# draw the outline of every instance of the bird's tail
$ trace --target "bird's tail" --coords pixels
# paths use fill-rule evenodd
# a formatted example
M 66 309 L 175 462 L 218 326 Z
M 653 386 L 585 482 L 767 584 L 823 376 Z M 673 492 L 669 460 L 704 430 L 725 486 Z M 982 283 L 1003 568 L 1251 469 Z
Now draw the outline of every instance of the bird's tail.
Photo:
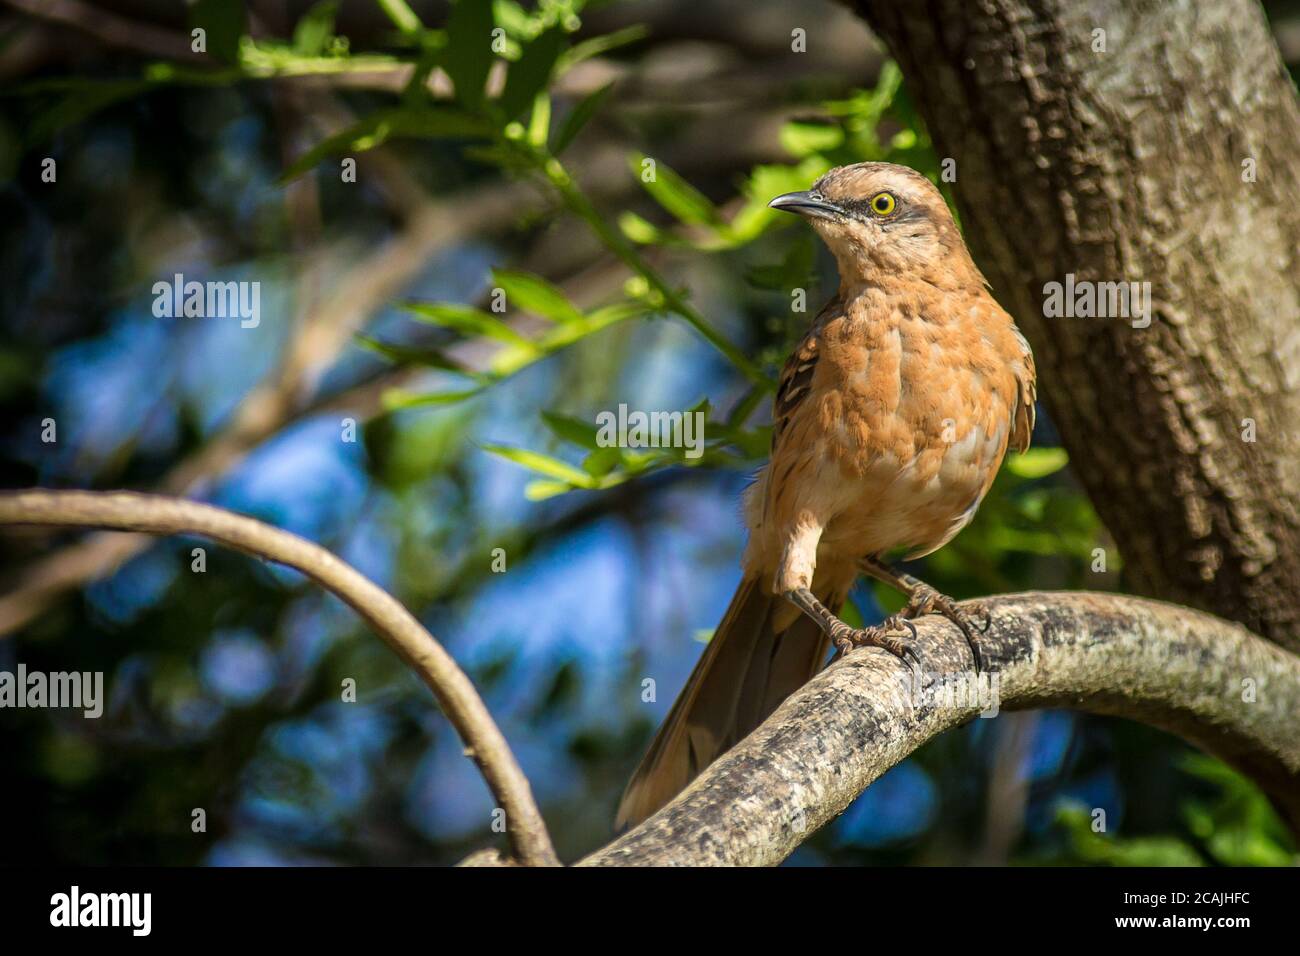
M 639 823 L 675 797 L 702 770 L 761 723 L 791 693 L 809 680 L 825 661 L 829 643 L 815 622 L 801 613 L 792 619 L 782 599 L 764 591 L 757 577 L 746 577 L 740 584 L 723 619 L 629 783 L 620 802 L 615 825 L 620 829 Z M 843 594 L 825 601 L 838 611 Z

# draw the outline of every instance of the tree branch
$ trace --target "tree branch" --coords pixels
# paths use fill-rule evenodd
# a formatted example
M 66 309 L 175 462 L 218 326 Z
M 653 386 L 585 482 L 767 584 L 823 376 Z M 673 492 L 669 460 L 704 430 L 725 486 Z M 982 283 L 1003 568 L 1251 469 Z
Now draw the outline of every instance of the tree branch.
M 111 12 L 78 0 L 2 0 L 8 5 L 33 17 L 64 25 L 85 33 L 110 46 L 140 52 L 146 55 L 181 61 L 206 61 L 207 57 L 192 50 L 190 39 L 186 34 L 145 22 L 123 18 Z
M 1300 659 L 1237 625 L 1185 608 L 1126 596 L 1073 592 L 1032 592 L 987 600 L 993 619 L 980 644 L 986 661 L 985 689 L 1003 710 L 1067 707 L 1130 718 L 1173 732 L 1243 770 L 1267 792 L 1295 831 L 1300 826 Z M 770 865 L 781 861 L 811 834 L 846 808 L 872 782 L 937 734 L 977 717 L 985 706 L 972 689 L 969 651 L 954 627 L 937 617 L 917 621 L 925 672 L 914 682 L 905 665 L 876 648 L 860 650 L 826 670 L 786 701 L 761 727 L 707 769 L 682 795 L 644 823 L 582 861 L 580 865 Z
M 0 523 L 98 527 L 154 534 L 193 534 L 207 537 L 249 554 L 295 568 L 322 585 L 355 609 L 433 692 L 506 815 L 509 839 L 518 861 L 530 865 L 559 865 L 527 780 L 500 731 L 467 676 L 434 637 L 392 596 L 327 550 L 293 534 L 221 508 L 176 498 L 127 492 L 95 492 L 32 490 L 0 493 Z

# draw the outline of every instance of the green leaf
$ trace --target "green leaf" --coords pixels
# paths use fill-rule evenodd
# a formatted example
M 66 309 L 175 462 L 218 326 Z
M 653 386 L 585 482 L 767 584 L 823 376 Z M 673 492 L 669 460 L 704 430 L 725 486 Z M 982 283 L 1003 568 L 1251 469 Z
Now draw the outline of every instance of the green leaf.
M 530 14 L 518 3 L 513 0 L 492 0 L 492 6 L 495 23 L 504 29 L 509 37 L 519 40 L 526 40 L 536 35 L 537 31 L 535 18 Z
M 404 107 L 380 113 L 380 121 L 392 126 L 392 135 L 414 138 L 437 139 L 486 137 L 490 131 L 489 126 L 481 119 L 459 110 L 439 107 L 420 106 L 416 107 Z
M 787 192 L 807 189 L 827 168 L 826 162 L 815 158 L 809 158 L 796 166 L 764 164 L 754 167 L 746 184 L 745 194 L 754 201 L 765 204 L 776 196 Z
M 1192 832 L 1203 841 L 1208 852 L 1218 863 L 1228 866 L 1288 866 L 1296 862 L 1294 843 L 1285 825 L 1269 801 L 1250 780 L 1215 759 L 1199 754 L 1187 754 L 1180 762 L 1181 769 L 1211 784 L 1218 792 L 1212 802 L 1189 801 L 1182 806 L 1182 814 Z
M 769 424 L 746 430 L 742 429 L 734 431 L 729 437 L 730 442 L 734 445 L 744 459 L 749 460 L 759 460 L 770 454 L 772 443 L 772 428 Z
M 541 480 L 533 480 L 526 485 L 524 491 L 525 498 L 532 501 L 540 501 L 576 490 L 573 485 L 563 481 Z
M 751 387 L 732 409 L 728 414 L 726 422 L 728 427 L 733 429 L 741 427 L 762 401 L 766 393 L 761 388 Z
M 791 121 L 783 126 L 779 134 L 780 142 L 785 149 L 797 158 L 802 158 L 811 154 L 824 152 L 840 146 L 844 140 L 843 130 L 839 125 L 801 121 Z
M 599 109 L 613 88 L 614 80 L 584 98 L 567 115 L 551 146 L 552 154 L 558 156 L 563 152 Z
M 1092 830 L 1092 818 L 1087 809 L 1076 803 L 1065 803 L 1058 808 L 1056 822 L 1068 832 L 1075 852 L 1084 862 L 1122 866 L 1169 866 L 1192 867 L 1205 866 L 1204 862 L 1192 847 L 1183 841 L 1173 837 L 1146 836 L 1125 838 L 1104 836 Z
M 384 407 L 389 410 L 398 410 L 426 406 L 437 406 L 453 404 L 473 398 L 482 392 L 486 386 L 481 386 L 468 390 L 432 393 L 414 393 L 404 389 L 393 388 L 385 391 L 382 400 Z
M 310 8 L 298 21 L 294 30 L 292 47 L 295 52 L 304 56 L 318 56 L 324 52 L 333 33 L 338 4 L 338 0 L 322 0 Z
M 537 340 L 537 345 L 546 352 L 551 352 L 567 346 L 608 326 L 624 320 L 645 314 L 645 307 L 637 303 L 616 303 L 594 311 L 578 320 L 554 326 Z
M 550 133 L 551 115 L 551 103 L 550 96 L 544 91 L 534 97 L 527 133 L 528 142 L 539 149 L 544 148 Z
M 1041 448 L 1030 450 L 1024 453 L 1008 456 L 1006 463 L 1008 471 L 1021 478 L 1034 479 L 1045 477 L 1063 469 L 1068 463 L 1068 455 L 1064 448 Z
M 584 323 L 590 331 L 595 331 L 628 319 L 639 317 L 646 314 L 650 311 L 645 302 L 634 300 L 616 302 L 596 309 L 585 316 Z
M 576 64 L 592 57 L 602 55 L 620 47 L 639 41 L 649 34 L 648 28 L 642 24 L 635 24 L 607 34 L 598 35 L 581 41 L 568 48 L 560 57 L 560 72 L 564 72 Z
M 902 88 L 903 80 L 901 69 L 896 61 L 889 59 L 884 62 L 871 97 L 870 115 L 876 118 L 882 116 L 892 105 L 896 96 Z
M 495 284 L 503 289 L 512 306 L 560 323 L 579 322 L 584 316 L 558 288 L 540 276 L 520 271 L 494 269 L 492 273 Z
M 452 329 L 467 336 L 487 337 L 513 345 L 532 347 L 532 343 L 496 316 L 479 309 L 461 304 L 407 302 L 401 307 L 420 321 Z
M 380 122 L 377 116 L 360 121 L 348 129 L 328 137 L 310 149 L 291 164 L 279 178 L 278 183 L 284 185 L 312 169 L 326 158 L 342 154 L 363 152 L 381 145 L 388 137 L 391 128 Z
M 489 146 L 483 145 L 467 146 L 461 151 L 464 158 L 484 165 L 496 167 L 507 174 L 523 176 L 535 171 L 535 162 L 521 154 L 516 144 L 511 143 Z
M 544 410 L 540 416 L 549 429 L 558 437 L 565 441 L 593 451 L 600 447 L 597 441 L 597 429 L 595 425 L 575 418 Z
M 364 152 L 381 145 L 392 137 L 441 139 L 446 138 L 472 138 L 486 135 L 489 129 L 484 121 L 457 110 L 438 107 L 415 107 L 407 106 L 378 112 L 363 119 L 353 126 L 320 142 L 289 166 L 278 181 L 283 185 L 313 168 L 326 157 Z
M 484 87 L 493 58 L 491 45 L 494 26 L 492 5 L 484 0 L 457 0 L 451 11 L 447 26 L 448 39 L 442 63 L 444 69 L 452 80 L 457 101 L 471 109 L 479 108 L 484 98 Z
M 669 244 L 673 241 L 672 237 L 639 215 L 630 211 L 623 211 L 618 218 L 618 224 L 621 231 L 633 242 L 643 245 Z
M 777 221 L 789 224 L 795 217 L 784 216 L 766 205 L 772 198 L 783 193 L 805 189 L 830 168 L 831 162 L 819 155 L 811 155 L 795 166 L 779 165 L 761 165 L 754 167 L 743 189 L 747 203 L 732 220 L 727 230 L 728 237 L 735 245 L 747 242 L 755 238 Z
M 665 209 L 681 221 L 688 224 L 720 226 L 722 221 L 711 201 L 665 164 L 655 161 L 653 178 L 647 182 L 643 175 L 645 155 L 635 153 L 631 158 L 631 168 L 649 194 Z
M 547 30 L 526 46 L 519 59 L 509 65 L 505 84 L 497 104 L 507 119 L 515 119 L 547 85 L 558 57 L 566 42 L 566 32 L 558 25 Z
M 530 342 L 525 345 L 505 345 L 490 357 L 488 364 L 491 373 L 499 378 L 507 377 L 534 363 L 540 358 L 551 353 L 542 343 L 535 344 Z
M 246 15 L 243 0 L 197 0 L 189 9 L 188 19 L 191 30 L 199 28 L 204 30 L 207 53 L 222 62 L 235 63 L 239 58 L 240 39 L 246 31 Z
M 588 474 L 561 460 L 536 452 L 524 449 L 492 444 L 480 446 L 488 452 L 511 461 L 539 474 L 564 481 L 577 487 L 589 488 L 594 486 L 594 481 Z
M 422 24 L 418 17 L 411 9 L 405 0 L 377 0 L 378 4 L 394 25 L 405 34 L 415 33 L 421 29 Z
M 603 478 L 622 462 L 624 457 L 623 450 L 617 447 L 610 447 L 598 448 L 594 450 L 583 459 L 582 466 L 584 470 L 595 478 Z
M 398 364 L 409 365 L 417 365 L 449 371 L 473 378 L 480 377 L 479 373 L 473 372 L 440 350 L 433 348 L 408 346 L 384 342 L 365 335 L 356 336 L 359 345 Z

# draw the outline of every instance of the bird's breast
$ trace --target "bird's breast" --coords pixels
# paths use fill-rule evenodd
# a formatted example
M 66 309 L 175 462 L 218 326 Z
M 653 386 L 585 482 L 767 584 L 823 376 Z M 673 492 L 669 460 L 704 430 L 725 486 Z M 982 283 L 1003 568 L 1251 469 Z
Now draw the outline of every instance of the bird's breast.
M 858 549 L 865 540 L 873 551 L 904 546 L 922 554 L 940 547 L 969 521 L 997 471 L 1007 447 L 1016 383 L 1007 363 L 976 323 L 941 323 L 905 315 L 876 326 L 849 318 L 827 334 L 843 338 L 842 347 L 825 348 L 827 383 L 809 397 L 816 403 L 812 430 L 819 434 L 821 455 L 838 469 L 845 504 L 826 531 L 825 546 L 834 549 L 841 540 Z

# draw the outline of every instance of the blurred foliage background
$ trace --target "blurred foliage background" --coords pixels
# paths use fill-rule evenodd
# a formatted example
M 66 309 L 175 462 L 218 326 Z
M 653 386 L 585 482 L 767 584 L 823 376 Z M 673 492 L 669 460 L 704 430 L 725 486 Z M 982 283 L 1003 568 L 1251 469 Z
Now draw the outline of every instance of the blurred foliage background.
M 805 226 L 764 206 L 837 164 L 877 158 L 909 164 L 939 180 L 940 167 L 897 70 L 860 22 L 832 3 L 658 0 L 428 3 L 199 0 L 191 5 L 121 0 L 80 21 L 6 12 L 0 22 L 0 228 L 3 232 L 0 341 L 0 473 L 5 487 L 155 488 L 202 497 L 304 535 L 339 553 L 410 606 L 469 671 L 528 773 L 565 860 L 606 843 L 618 793 L 730 598 L 743 545 L 738 494 L 767 451 L 771 379 L 791 344 L 835 287 L 834 264 Z M 0 669 L 104 670 L 108 703 L 100 721 L 50 711 L 0 711 L 5 863 L 450 863 L 491 842 L 491 798 L 429 695 L 349 611 L 295 574 L 208 546 L 205 571 L 194 571 L 193 540 L 162 540 L 136 550 L 114 571 L 52 601 L 0 644 Z M 1062 711 L 982 719 L 936 740 L 883 778 L 792 857 L 791 864 L 1288 864 L 1296 851 L 1268 804 L 1244 779 L 1165 734 L 1121 721 Z M 915 570 L 956 597 L 1033 588 L 1121 589 L 1120 563 L 1041 411 L 1032 453 L 1010 460 L 971 528 Z M 707 451 L 600 449 L 594 417 L 623 403 L 638 410 L 705 410 Z M 152 287 L 180 273 L 187 279 L 260 282 L 262 320 L 154 317 Z M 6 531 L 3 590 L 18 594 L 79 536 Z M 1270 6 L 1287 62 L 1300 60 L 1300 10 Z M 902 601 L 862 583 L 849 613 L 874 621 Z M 193 809 L 207 811 L 207 831 L 191 832 Z M 344 679 L 357 681 L 357 702 L 340 699 Z M 57 443 L 41 441 L 44 419 L 56 421 Z M 192 29 L 202 28 L 206 52 L 192 54 Z

